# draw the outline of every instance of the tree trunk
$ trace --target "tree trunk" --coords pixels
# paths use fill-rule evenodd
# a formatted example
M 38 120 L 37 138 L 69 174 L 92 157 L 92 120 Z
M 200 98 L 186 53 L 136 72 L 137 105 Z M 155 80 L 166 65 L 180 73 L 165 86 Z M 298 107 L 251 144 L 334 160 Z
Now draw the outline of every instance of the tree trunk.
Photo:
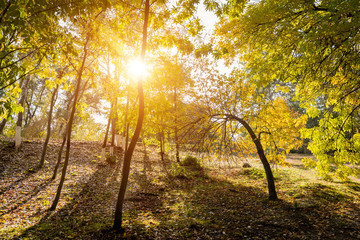
M 52 178 L 54 180 L 56 178 L 57 172 L 61 162 L 62 152 L 66 142 L 67 127 L 68 125 L 66 122 L 65 126 L 65 130 L 63 134 L 63 140 L 61 146 L 59 150 L 58 156 L 57 163 L 54 169 L 54 172 Z M 71 106 L 71 100 L 74 96 L 74 94 L 72 94 L 67 105 L 66 112 L 68 112 Z M 62 123 L 59 129 L 59 134 L 60 132 L 61 134 L 64 123 Z M 65 120 L 68 121 L 68 119 Z
M 162 130 L 158 135 L 159 135 L 159 138 L 160 152 L 162 162 L 164 162 L 164 155 L 165 151 L 164 146 L 164 134 Z
M 112 128 L 111 134 L 112 138 L 111 137 L 110 153 L 111 157 L 114 153 L 115 139 L 115 127 L 116 123 L 115 114 L 114 104 L 111 104 L 112 118 L 111 122 Z
M 30 110 L 32 103 L 33 96 L 34 94 L 34 90 L 32 91 L 31 92 L 30 97 L 29 94 L 25 100 L 25 103 L 27 112 L 25 116 L 24 123 L 24 128 L 28 125 L 28 121 L 30 116 L 31 116 L 31 108 Z M 31 90 L 31 87 L 30 88 Z
M 3 134 L 3 131 L 7 122 L 7 118 L 5 118 L 1 121 L 0 128 L 0 134 Z
M 60 181 L 54 201 L 50 209 L 50 211 L 54 211 L 55 210 L 60 197 L 61 192 L 63 184 L 65 180 L 65 177 L 69 159 L 70 151 L 71 138 L 72 126 L 76 109 L 76 106 L 80 89 L 81 79 L 85 64 L 85 61 L 87 57 L 87 45 L 89 41 L 90 35 L 88 32 L 86 39 L 86 41 L 84 45 L 84 55 L 82 61 L 82 63 L 78 72 L 77 81 L 74 97 L 74 100 L 71 113 L 68 124 L 67 128 L 66 139 L 67 146 L 64 165 L 62 171 L 62 173 Z
M 107 146 L 107 142 L 109 130 L 111 123 L 111 113 L 110 113 L 107 126 L 105 135 L 103 143 L 102 148 L 105 148 Z
M 56 166 L 55 166 L 52 178 L 54 180 L 56 178 L 58 169 L 61 162 L 62 153 L 66 140 L 66 131 L 63 136 L 63 140 L 61 146 L 59 150 L 57 162 Z
M 174 91 L 174 122 L 175 126 L 174 128 L 175 138 L 176 154 L 176 160 L 178 163 L 180 162 L 179 149 L 178 135 L 177 118 L 177 89 L 175 86 Z
M 251 137 L 253 141 L 256 146 L 258 154 L 263 165 L 266 174 L 268 186 L 269 200 L 278 200 L 277 195 L 275 187 L 274 179 L 270 165 L 266 157 L 261 143 L 259 137 L 258 139 L 249 124 L 244 120 L 233 115 L 229 114 L 228 115 L 224 115 L 231 119 L 233 119 L 237 121 L 244 126 L 247 131 Z
M 115 104 L 115 110 L 114 131 L 114 139 L 115 137 L 114 147 L 120 147 L 120 137 L 119 133 L 120 131 L 117 124 L 118 124 L 118 110 L 117 112 L 118 106 L 118 102 L 116 97 Z
M 111 112 L 110 112 L 107 126 L 105 135 L 102 147 L 101 158 L 102 161 L 105 161 L 105 152 L 107 144 L 108 135 L 111 122 Z
M 35 106 L 35 108 L 32 112 L 31 110 L 32 100 L 33 94 L 34 96 L 34 91 L 32 91 L 31 101 L 30 102 L 26 101 L 27 105 L 27 112 L 26 117 L 24 123 L 24 128 L 29 125 L 34 117 L 37 110 L 42 99 L 44 90 L 45 90 L 45 85 L 44 85 L 41 90 L 40 95 L 39 93 L 39 98 Z
M 163 167 L 164 171 L 165 171 L 167 176 L 169 176 L 169 173 L 167 169 L 165 158 L 165 135 L 163 130 L 161 130 L 161 132 L 157 135 L 159 136 L 160 148 L 160 152 L 161 160 Z
M 49 113 L 48 118 L 47 129 L 47 133 L 43 148 L 42 154 L 40 162 L 40 169 L 43 165 L 45 160 L 46 150 L 47 152 L 47 146 L 50 138 L 51 132 L 51 127 L 52 115 L 53 109 L 55 102 L 55 97 L 57 93 L 59 87 L 57 84 L 57 86 L 54 90 L 52 94 L 51 100 Z
M 22 111 L 18 113 L 18 117 L 16 125 L 15 134 L 15 148 L 17 152 L 21 144 L 21 132 L 23 117 L 23 111 Z M 19 105 L 24 108 L 24 103 L 26 98 L 28 86 L 28 84 L 30 80 L 30 75 L 28 75 L 27 74 L 26 79 L 24 83 L 23 82 L 24 86 L 22 86 L 22 94 L 21 98 L 19 102 Z
M 117 147 L 121 147 L 121 142 L 120 130 L 118 124 L 118 99 L 116 96 L 115 101 L 115 121 L 116 121 L 115 126 L 115 146 Z M 115 60 L 115 79 L 114 79 L 116 86 L 119 86 L 120 84 L 120 77 L 119 79 L 120 74 L 119 72 L 120 60 L 121 59 L 117 58 Z
M 129 123 L 127 123 L 126 130 L 125 145 L 124 153 L 125 152 L 126 152 L 128 148 L 129 134 L 129 125 L 130 127 Z
M 124 130 L 123 137 L 125 138 L 124 151 L 125 152 L 126 152 L 128 145 L 128 139 L 129 123 L 127 121 L 128 116 L 129 102 L 129 87 L 127 90 L 127 96 L 126 105 L 124 121 Z
M 118 196 L 115 213 L 114 223 L 113 228 L 118 231 L 122 231 L 122 218 L 123 206 L 128 180 L 130 169 L 131 158 L 141 131 L 144 115 L 144 100 L 142 80 L 139 76 L 138 86 L 139 106 L 139 112 L 138 119 L 135 131 L 130 143 L 129 147 L 125 153 L 122 174 L 121 184 Z M 148 19 L 149 15 L 150 1 L 146 0 L 145 3 L 145 11 L 143 31 L 143 36 L 141 56 L 141 60 L 144 61 L 145 57 L 146 46 L 147 36 L 147 31 Z

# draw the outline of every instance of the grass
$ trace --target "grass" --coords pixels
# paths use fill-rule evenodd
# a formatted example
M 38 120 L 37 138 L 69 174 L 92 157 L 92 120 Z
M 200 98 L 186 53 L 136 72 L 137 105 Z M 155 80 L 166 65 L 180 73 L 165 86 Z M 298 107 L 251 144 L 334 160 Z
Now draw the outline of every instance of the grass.
M 125 234 L 118 234 L 111 229 L 115 205 L 120 182 L 121 160 L 113 164 L 102 163 L 100 159 L 93 161 L 102 149 L 98 143 L 74 144 L 71 156 L 69 170 L 57 210 L 53 212 L 48 211 L 56 192 L 60 174 L 54 182 L 50 180 L 55 162 L 58 143 L 51 143 L 49 151 L 50 158 L 43 169 L 29 172 L 29 168 L 35 169 L 42 146 L 41 142 L 30 142 L 25 144 L 20 152 L 16 153 L 9 148 L 3 148 L 2 154 L 9 160 L 1 161 L 0 186 L 1 202 L 0 213 L 0 239 L 360 239 L 359 213 L 360 185 L 358 180 L 350 182 L 328 182 L 318 178 L 315 173 L 302 167 L 299 155 L 290 155 L 289 160 L 294 167 L 290 168 L 278 168 L 274 173 L 280 201 L 268 201 L 266 180 L 260 162 L 256 160 L 251 161 L 252 168 L 242 169 L 241 163 L 219 168 L 217 163 L 210 166 L 205 162 L 191 160 L 192 164 L 177 164 L 167 160 L 164 164 L 154 149 L 150 148 L 146 155 L 141 151 L 136 151 L 134 156 L 124 208 L 125 208 L 123 223 Z M 25 158 L 30 150 L 33 158 Z M 117 151 L 118 159 L 122 159 L 122 153 Z

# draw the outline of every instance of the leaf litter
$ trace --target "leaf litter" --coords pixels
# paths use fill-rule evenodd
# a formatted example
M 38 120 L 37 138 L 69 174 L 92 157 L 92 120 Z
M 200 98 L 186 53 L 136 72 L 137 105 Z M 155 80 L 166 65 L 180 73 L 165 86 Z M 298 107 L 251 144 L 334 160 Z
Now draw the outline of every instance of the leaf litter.
M 358 181 L 342 183 L 336 182 L 327 182 L 316 178 L 312 171 L 297 167 L 302 163 L 296 158 L 292 159 L 293 168 L 285 168 L 275 171 L 277 189 L 281 201 L 267 201 L 266 180 L 262 178 L 256 161 L 252 170 L 236 166 L 225 168 L 207 166 L 201 173 L 184 176 L 169 175 L 171 160 L 162 163 L 155 147 L 147 146 L 147 153 L 139 145 L 134 154 L 128 188 L 125 201 L 123 224 L 125 232 L 121 234 L 112 230 L 114 210 L 120 183 L 123 153 L 119 148 L 116 152 L 117 160 L 116 164 L 109 164 L 100 160 L 101 143 L 95 142 L 72 142 L 70 162 L 64 187 L 57 210 L 53 212 L 48 211 L 55 196 L 61 172 L 59 172 L 56 180 L 51 180 L 52 172 L 57 159 L 57 152 L 61 143 L 56 141 L 49 144 L 46 164 L 41 170 L 37 168 L 42 149 L 42 141 L 25 141 L 19 152 L 15 152 L 9 141 L 0 141 L 0 239 L 7 239 L 360 239 L 360 211 L 359 207 L 360 185 Z

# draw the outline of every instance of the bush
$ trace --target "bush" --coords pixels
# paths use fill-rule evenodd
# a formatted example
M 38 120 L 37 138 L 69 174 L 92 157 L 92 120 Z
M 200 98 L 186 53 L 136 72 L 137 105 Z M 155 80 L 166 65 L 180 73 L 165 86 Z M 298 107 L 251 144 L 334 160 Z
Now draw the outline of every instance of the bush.
M 197 169 L 201 169 L 202 167 L 199 160 L 195 157 L 191 156 L 187 156 L 181 163 L 182 166 L 186 166 L 193 167 Z
M 188 179 L 200 177 L 202 178 L 207 176 L 206 175 L 203 168 L 200 163 L 200 161 L 196 158 L 191 156 L 187 156 L 184 160 L 179 163 L 173 163 L 171 166 L 170 171 L 171 175 L 178 178 L 183 178 Z
M 187 172 L 185 168 L 186 167 L 184 167 L 177 163 L 172 163 L 174 164 L 171 164 L 170 168 L 170 172 L 172 176 L 180 178 L 187 178 Z
M 110 164 L 115 164 L 117 160 L 116 156 L 114 155 L 110 155 L 112 156 L 107 156 L 106 161 L 107 162 Z

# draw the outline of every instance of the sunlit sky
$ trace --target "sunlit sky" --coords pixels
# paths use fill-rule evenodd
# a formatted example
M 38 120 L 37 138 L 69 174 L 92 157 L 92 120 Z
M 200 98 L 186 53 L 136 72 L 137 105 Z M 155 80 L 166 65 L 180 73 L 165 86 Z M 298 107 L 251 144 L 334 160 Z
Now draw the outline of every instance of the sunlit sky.
M 213 31 L 214 27 L 215 24 L 218 20 L 217 16 L 213 13 L 205 10 L 205 8 L 203 4 L 199 4 L 198 8 L 198 12 L 197 12 L 200 18 L 202 23 L 205 27 L 205 31 L 209 33 Z

